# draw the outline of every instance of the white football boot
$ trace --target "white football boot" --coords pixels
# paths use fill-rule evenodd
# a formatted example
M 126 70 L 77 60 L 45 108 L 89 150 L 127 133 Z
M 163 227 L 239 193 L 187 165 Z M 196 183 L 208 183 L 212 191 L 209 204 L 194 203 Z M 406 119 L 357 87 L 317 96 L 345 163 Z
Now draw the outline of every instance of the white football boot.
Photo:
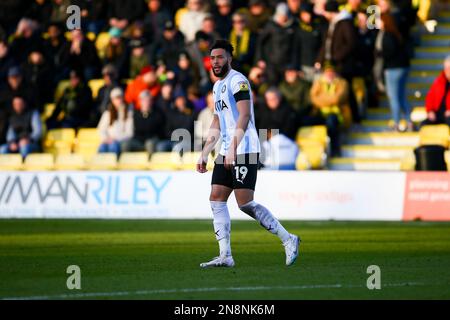
M 200 265 L 201 268 L 218 267 L 234 267 L 235 264 L 232 256 L 227 256 L 223 257 L 219 256 L 212 259 L 211 261 L 202 263 Z
M 289 266 L 293 264 L 296 260 L 298 256 L 299 252 L 300 239 L 297 235 L 290 234 L 290 235 L 289 239 L 282 245 L 285 247 L 286 259 L 286 265 Z

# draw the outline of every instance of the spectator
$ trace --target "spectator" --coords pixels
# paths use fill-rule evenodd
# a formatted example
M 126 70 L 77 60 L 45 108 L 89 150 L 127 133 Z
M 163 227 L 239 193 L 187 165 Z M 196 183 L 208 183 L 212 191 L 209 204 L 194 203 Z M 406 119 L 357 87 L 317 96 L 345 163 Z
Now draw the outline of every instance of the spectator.
M 302 4 L 302 0 L 286 0 L 287 4 L 291 16 L 294 17 L 298 18 L 300 14 L 300 8 Z
M 109 30 L 110 39 L 108 43 L 104 50 L 103 59 L 104 64 L 110 64 L 114 65 L 118 72 L 118 76 L 125 78 L 129 78 L 129 72 L 127 63 L 127 59 L 129 56 L 129 51 L 125 40 L 122 36 L 122 31 L 119 29 L 114 27 Z
M 275 85 L 282 79 L 283 71 L 286 61 L 292 61 L 293 57 L 293 46 L 295 29 L 294 20 L 289 15 L 289 9 L 285 3 L 279 3 L 272 20 L 268 22 L 264 29 L 261 32 L 259 36 L 258 41 L 255 60 L 259 62 L 264 62 L 267 66 L 267 79 L 270 84 Z
M 173 70 L 176 66 L 178 62 L 178 58 L 181 52 L 184 51 L 184 37 L 182 33 L 178 31 L 172 21 L 167 21 L 164 26 L 164 29 L 162 33 L 162 36 L 157 38 L 154 42 L 151 49 L 150 60 L 152 65 L 156 64 L 157 60 L 163 60 L 169 70 Z
M 66 57 L 67 62 L 71 69 L 79 70 L 83 72 L 83 77 L 88 81 L 97 77 L 98 69 L 100 65 L 100 61 L 97 52 L 96 48 L 93 42 L 87 38 L 85 36 L 82 30 L 76 29 L 71 31 L 71 41 L 67 43 L 64 49 L 64 53 Z
M 262 66 L 258 65 L 251 68 L 248 78 L 251 84 L 252 90 L 256 95 L 256 97 L 263 96 L 266 91 L 269 87 L 269 86 L 266 80 L 266 75 L 265 68 L 262 68 Z
M 8 71 L 8 75 L 6 87 L 0 92 L 0 107 L 3 106 L 10 105 L 13 97 L 18 95 L 23 97 L 27 102 L 32 110 L 36 108 L 35 102 L 37 101 L 37 93 L 34 91 L 32 86 L 24 80 L 23 72 L 19 66 L 13 66 Z
M 450 126 L 450 56 L 447 56 L 444 62 L 444 69 L 442 73 L 438 76 L 432 85 L 426 97 L 425 103 L 427 114 L 427 119 L 421 125 L 436 124 L 446 124 Z
M 355 58 L 355 53 L 357 46 L 357 31 L 351 14 L 344 10 L 339 12 L 337 1 L 331 0 L 326 3 L 325 8 L 325 18 L 329 21 L 329 25 L 325 39 L 319 54 L 318 59 L 320 63 L 317 67 L 328 61 L 332 63 L 335 67 L 340 76 L 347 80 L 348 84 L 350 104 L 353 120 L 358 123 L 360 122 L 360 117 L 358 108 L 352 88 L 353 79 L 355 70 L 354 66 Z
M 262 31 L 266 24 L 270 19 L 271 15 L 271 11 L 267 5 L 265 0 L 249 0 L 248 5 L 248 9 L 239 9 L 238 12 L 241 12 L 247 15 L 248 23 L 249 27 L 251 31 L 258 34 Z
M 72 0 L 72 4 L 80 7 L 81 11 L 81 18 L 82 29 L 88 32 L 92 32 L 97 35 L 106 25 L 108 5 L 108 0 Z
M 194 115 L 198 115 L 199 112 L 204 109 L 207 105 L 205 97 L 200 94 L 198 87 L 192 85 L 188 87 L 187 92 L 187 98 L 192 106 L 193 106 L 193 109 Z
M 198 84 L 198 77 L 195 69 L 192 64 L 190 56 L 186 53 L 181 53 L 179 56 L 178 65 L 174 70 L 176 78 L 177 84 L 185 92 L 187 92 L 188 87 L 193 84 Z
M 133 114 L 132 110 L 128 108 L 125 102 L 123 94 L 123 90 L 119 88 L 115 88 L 111 92 L 110 98 L 111 102 L 107 110 L 103 113 L 97 128 L 101 138 L 101 143 L 98 150 L 99 153 L 111 152 L 119 155 L 121 151 L 121 143 L 129 139 L 133 136 Z
M 144 24 L 144 28 L 146 32 L 146 38 L 151 42 L 155 41 L 163 32 L 165 28 L 165 24 L 169 21 L 171 21 L 171 17 L 169 13 L 163 8 L 161 4 L 161 0 L 149 0 L 147 4 L 148 10 L 143 20 Z
M 264 166 L 265 169 L 274 170 L 296 170 L 296 160 L 299 153 L 299 149 L 297 145 L 294 141 L 283 134 L 275 131 L 270 130 L 268 133 L 268 140 L 264 141 L 261 146 L 263 156 L 261 158 L 261 162 Z
M 216 31 L 217 25 L 212 14 L 207 14 L 203 20 L 201 28 L 198 32 L 202 32 L 206 34 L 210 40 L 211 43 L 221 38 L 220 34 Z
M 340 156 L 340 128 L 347 127 L 351 124 L 351 114 L 349 109 L 348 84 L 343 78 L 339 77 L 335 70 L 335 67 L 327 63 L 324 67 L 324 72 L 322 76 L 315 80 L 311 89 L 311 100 L 314 106 L 322 117 L 324 118 L 331 144 L 331 156 Z
M 158 82 L 157 74 L 152 66 L 145 66 L 141 71 L 138 77 L 134 80 L 128 84 L 125 94 L 125 99 L 128 104 L 133 104 L 134 108 L 139 110 L 140 106 L 139 97 L 140 92 L 146 89 L 148 89 L 153 97 L 157 97 L 160 91 L 160 85 Z
M 100 88 L 96 99 L 95 104 L 97 112 L 101 115 L 105 111 L 106 111 L 108 106 L 110 102 L 110 94 L 113 89 L 117 87 L 120 87 L 117 68 L 113 64 L 108 64 L 103 67 L 102 72 L 104 82 L 104 86 Z
M 142 69 L 150 64 L 150 61 L 148 53 L 146 41 L 143 37 L 139 39 L 134 39 L 129 42 L 129 45 L 131 49 L 131 54 L 129 60 L 129 67 L 128 78 L 133 78 L 137 77 Z
M 141 18 L 146 10 L 145 11 L 146 5 L 144 0 L 109 0 L 108 12 L 109 22 L 110 27 L 115 27 L 123 31 L 124 31 L 135 21 Z
M 50 22 L 50 18 L 52 13 L 52 8 L 53 10 L 52 4 L 50 1 L 42 0 L 35 0 L 29 7 L 24 16 L 25 17 L 29 18 L 37 22 L 42 26 L 46 27 L 49 22 Z
M 313 5 L 304 1 L 300 6 L 299 23 L 299 27 L 296 31 L 295 40 L 295 60 L 293 61 L 294 65 L 298 66 L 303 73 L 306 80 L 312 82 L 316 74 L 316 70 L 314 66 L 315 63 L 322 44 L 323 35 L 323 31 L 319 21 L 314 18 Z
M 18 62 L 22 63 L 26 61 L 30 52 L 37 49 L 41 46 L 41 39 L 38 28 L 38 24 L 34 21 L 27 18 L 22 18 L 18 24 L 17 28 L 12 38 L 10 46 L 11 52 Z
M 47 126 L 49 129 L 58 128 L 72 128 L 77 129 L 81 127 L 91 119 L 95 113 L 95 110 L 93 109 L 92 92 L 91 90 L 84 80 L 81 72 L 73 69 L 70 73 L 69 86 L 64 91 L 61 97 L 56 103 L 55 109 L 47 121 Z
M 248 74 L 252 65 L 255 52 L 256 44 L 256 38 L 255 34 L 251 32 L 247 25 L 246 15 L 239 13 L 235 13 L 232 18 L 232 29 L 229 35 L 230 42 L 234 48 L 232 64 L 233 68 L 242 72 Z
M 156 103 L 156 107 L 165 112 L 171 108 L 173 103 L 173 99 L 174 89 L 173 85 L 171 81 L 167 81 L 162 85 L 160 94 L 157 98 Z
M 215 24 L 217 25 L 216 30 L 222 39 L 226 39 L 229 35 L 232 27 L 232 23 L 231 18 L 233 11 L 233 7 L 232 0 L 215 0 L 215 7 L 213 12 Z
M 198 115 L 198 117 L 195 123 L 195 128 L 194 133 L 196 141 L 201 143 L 203 147 L 203 145 L 206 141 L 211 124 L 213 120 L 214 114 L 214 96 L 211 90 L 206 97 L 207 107 L 202 110 Z M 219 150 L 216 146 L 216 151 Z
M 67 41 L 63 34 L 59 25 L 55 24 L 50 24 L 47 30 L 48 38 L 44 42 L 43 46 L 47 56 L 53 68 L 54 72 L 54 79 L 53 84 L 55 85 L 61 80 L 67 78 L 68 74 L 70 70 L 67 65 L 67 56 L 63 53 L 67 45 Z
M 303 125 L 307 125 L 305 122 L 311 113 L 312 107 L 310 95 L 311 84 L 307 81 L 299 77 L 299 73 L 293 65 L 288 65 L 284 73 L 284 79 L 279 86 L 279 89 L 283 97 L 296 113 L 297 120 L 296 122 Z
M 23 70 L 24 76 L 28 81 L 34 92 L 36 92 L 36 99 L 35 104 L 38 109 L 38 111 L 42 112 L 45 103 L 49 103 L 53 101 L 53 92 L 55 88 L 53 84 L 52 77 L 53 73 L 52 69 L 50 65 L 46 60 L 41 50 L 35 50 L 30 53 L 27 62 L 23 66 Z
M 165 110 L 166 126 L 165 128 L 164 139 L 157 144 L 156 151 L 161 152 L 175 151 L 173 152 L 191 151 L 193 137 L 194 119 L 192 111 L 193 108 L 180 90 L 174 96 L 173 106 L 167 110 Z M 173 140 L 171 139 L 180 139 L 179 141 Z
M 50 0 L 52 4 L 52 9 L 50 19 L 50 23 L 54 24 L 58 24 L 60 27 L 65 26 L 68 16 L 67 12 L 67 8 L 71 5 L 71 0 Z
M 413 131 L 413 124 L 410 118 L 411 111 L 411 107 L 407 98 L 406 90 L 406 86 L 409 69 L 409 58 L 405 42 L 398 29 L 392 16 L 388 14 L 382 14 L 379 23 L 380 30 L 377 39 L 377 43 L 378 55 L 382 54 L 386 91 L 388 97 L 394 124 L 393 129 L 397 131 L 401 129 L 399 127 L 402 110 L 408 123 L 407 130 Z
M 179 30 L 184 34 L 185 40 L 187 44 L 195 40 L 195 36 L 197 32 L 201 29 L 203 21 L 207 14 L 205 5 L 203 0 L 187 0 L 186 6 L 188 10 L 182 14 L 180 18 L 179 25 Z
M 14 57 L 11 53 L 7 42 L 3 40 L 0 40 L 0 91 L 4 89 L 6 86 L 7 82 L 8 70 L 12 67 L 16 65 L 16 62 Z
M 274 129 L 278 129 L 280 133 L 282 133 L 290 138 L 294 138 L 296 133 L 295 113 L 292 109 L 283 99 L 281 92 L 275 87 L 271 87 L 266 91 L 264 96 L 265 100 L 265 103 L 259 107 L 256 113 L 256 121 L 258 129 L 265 129 L 269 130 Z
M 9 153 L 20 153 L 24 159 L 29 153 L 38 151 L 42 135 L 42 125 L 38 111 L 28 108 L 26 101 L 22 96 L 15 96 L 12 100 L 12 107 L 11 114 L 9 118 L 9 127 L 7 133 L 7 143 L 0 147 L 0 153 L 4 154 Z
M 154 105 L 154 99 L 148 90 L 145 90 L 140 93 L 139 97 L 141 106 L 141 109 L 133 112 L 133 119 L 134 129 L 133 138 L 126 140 L 122 143 L 122 150 L 127 152 L 130 151 L 134 152 L 137 151 L 146 151 L 150 155 L 154 152 L 155 147 L 162 135 L 165 123 L 164 113 Z

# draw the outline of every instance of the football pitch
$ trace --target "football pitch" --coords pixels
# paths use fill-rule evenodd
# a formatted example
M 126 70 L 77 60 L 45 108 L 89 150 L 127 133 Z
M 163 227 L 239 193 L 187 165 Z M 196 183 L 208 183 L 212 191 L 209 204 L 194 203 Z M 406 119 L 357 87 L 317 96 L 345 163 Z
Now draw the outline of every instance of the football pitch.
M 288 230 L 301 236 L 300 256 L 295 265 L 287 268 L 284 264 L 284 249 L 277 238 L 252 221 L 232 221 L 232 248 L 236 266 L 229 269 L 200 269 L 198 264 L 216 256 L 218 251 L 211 221 L 199 220 L 9 220 L 0 220 L 0 298 L 53 299 L 450 299 L 450 224 L 419 222 L 317 222 L 289 221 L 283 222 Z M 76 264 L 80 269 L 81 290 L 69 290 L 66 285 L 68 277 L 67 267 Z M 381 289 L 372 291 L 367 288 L 367 268 L 372 265 L 379 266 Z

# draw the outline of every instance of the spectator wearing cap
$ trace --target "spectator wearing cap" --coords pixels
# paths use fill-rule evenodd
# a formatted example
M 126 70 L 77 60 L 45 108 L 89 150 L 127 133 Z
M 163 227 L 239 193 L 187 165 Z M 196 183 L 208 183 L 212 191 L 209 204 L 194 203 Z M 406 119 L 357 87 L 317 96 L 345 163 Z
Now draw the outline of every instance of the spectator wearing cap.
M 11 105 L 11 113 L 8 120 L 9 124 L 6 140 L 6 144 L 0 146 L 0 154 L 13 153 L 20 153 L 24 159 L 29 153 L 39 151 L 39 147 L 42 136 L 42 126 L 39 112 L 28 107 L 25 99 L 20 96 L 14 96 Z
M 147 66 L 143 68 L 138 76 L 128 84 L 125 93 L 125 100 L 128 104 L 132 104 L 135 109 L 140 109 L 139 95 L 143 90 L 148 89 L 153 97 L 157 97 L 161 89 L 155 69 L 151 66 Z
M 178 62 L 178 58 L 181 52 L 184 51 L 184 38 L 183 33 L 179 32 L 172 21 L 166 21 L 163 32 L 161 37 L 156 38 L 151 47 L 150 52 L 150 60 L 152 65 L 155 65 L 158 60 L 163 60 L 169 70 L 173 70 L 176 66 Z
M 444 69 L 440 75 L 436 78 L 431 87 L 426 97 L 425 101 L 425 105 L 427 113 L 427 119 L 421 125 L 436 124 L 446 124 L 450 126 L 450 54 L 444 61 Z
M 108 107 L 108 109 L 102 115 L 97 127 L 101 141 L 98 151 L 100 153 L 110 152 L 119 155 L 121 151 L 121 144 L 129 139 L 133 136 L 133 111 L 129 108 L 125 102 L 122 88 L 114 88 L 111 92 L 110 96 L 111 102 Z
M 115 27 L 120 29 L 124 31 L 135 21 L 141 19 L 146 10 L 146 4 L 144 0 L 110 0 L 108 7 L 108 13 L 109 23 L 110 27 Z
M 175 90 L 173 102 L 172 106 L 164 111 L 166 120 L 165 132 L 163 137 L 164 139 L 157 144 L 156 151 L 161 152 L 176 151 L 174 152 L 187 151 L 191 151 L 192 149 L 194 122 L 194 116 L 192 111 L 193 107 L 187 99 L 182 90 Z M 180 136 L 184 137 L 179 142 L 178 140 Z M 173 136 L 176 140 L 172 139 Z
M 232 29 L 228 37 L 234 49 L 233 56 L 232 64 L 233 68 L 244 73 L 244 74 L 248 74 L 252 65 L 256 47 L 256 35 L 252 32 L 248 26 L 247 17 L 245 14 L 239 12 L 232 15 Z
M 257 128 L 269 130 L 276 129 L 281 133 L 292 139 L 295 137 L 297 127 L 296 126 L 296 116 L 294 111 L 288 103 L 284 100 L 282 95 L 278 88 L 274 87 L 270 87 L 264 94 L 264 103 L 258 107 L 256 114 L 255 112 Z
M 169 12 L 162 6 L 161 0 L 149 0 L 147 4 L 148 10 L 145 15 L 143 21 L 146 38 L 151 42 L 155 41 L 164 31 L 166 22 L 171 21 L 171 16 Z
M 127 78 L 129 70 L 127 70 L 127 58 L 130 53 L 129 47 L 128 47 L 124 37 L 122 37 L 122 32 L 120 29 L 113 27 L 108 32 L 110 36 L 108 43 L 104 49 L 100 51 L 100 55 L 103 60 L 103 64 L 112 64 L 117 68 L 118 74 L 121 78 Z
M 330 138 L 331 152 L 332 156 L 340 156 L 340 129 L 349 127 L 351 123 L 351 113 L 349 107 L 349 90 L 347 81 L 339 76 L 336 71 L 334 66 L 330 63 L 326 63 L 322 75 L 314 81 L 311 90 L 311 100 L 317 114 L 322 116 L 327 127 L 327 131 Z
M 308 81 L 312 82 L 316 74 L 316 69 L 313 67 L 317 60 L 318 53 L 321 47 L 324 34 L 323 33 L 324 31 L 319 22 L 315 17 L 312 4 L 307 2 L 302 2 L 300 7 L 299 22 L 299 28 L 296 29 L 294 44 L 295 57 L 294 64 L 299 67 L 304 74 L 304 78 Z
M 248 25 L 251 31 L 257 34 L 261 32 L 271 17 L 271 10 L 267 5 L 265 0 L 249 0 L 248 5 L 248 9 L 244 8 L 239 9 L 238 12 L 244 13 L 247 17 L 248 21 Z
M 83 31 L 79 29 L 75 29 L 71 31 L 71 41 L 67 43 L 64 49 L 64 53 L 66 57 L 67 62 L 71 69 L 76 69 L 82 71 L 84 78 L 88 81 L 97 77 L 97 73 L 100 73 L 99 66 L 101 65 L 99 57 L 98 57 L 96 48 L 93 42 L 85 36 Z
M 305 125 L 305 121 L 307 121 L 311 114 L 312 106 L 310 96 L 311 83 L 299 77 L 299 72 L 293 64 L 286 66 L 284 74 L 284 80 L 279 84 L 279 89 L 283 97 L 296 113 L 297 121 L 298 126 Z
M 47 121 L 47 126 L 49 129 L 60 128 L 70 128 L 77 129 L 88 123 L 95 113 L 95 109 L 93 108 L 92 91 L 84 80 L 84 79 L 80 71 L 72 70 L 70 73 L 69 86 L 64 91 L 62 95 L 56 103 L 56 106 L 53 112 Z
M 148 53 L 146 49 L 146 42 L 145 38 L 136 39 L 130 40 L 129 45 L 131 49 L 131 52 L 129 60 L 129 67 L 128 78 L 133 78 L 137 77 L 142 69 L 150 64 L 150 61 Z
M 293 20 L 289 13 L 289 9 L 285 3 L 279 3 L 276 8 L 276 10 L 272 20 L 268 22 L 264 29 L 261 32 L 258 38 L 255 60 L 267 64 L 267 74 L 269 83 L 276 86 L 282 78 L 285 65 L 287 61 L 293 61 L 294 57 L 294 38 L 296 28 Z
M 139 96 L 141 108 L 133 112 L 133 137 L 121 143 L 122 151 L 128 152 L 145 151 L 150 155 L 154 152 L 156 145 L 162 137 L 165 124 L 165 117 L 163 112 L 157 107 L 156 107 L 154 102 L 155 98 L 153 98 L 148 90 L 143 90 Z
M 216 0 L 213 8 L 213 12 L 214 20 L 216 23 L 216 30 L 219 35 L 221 39 L 226 39 L 229 35 L 231 31 L 232 27 L 232 21 L 231 17 L 233 13 L 233 5 L 232 0 Z
M 121 87 L 119 80 L 117 68 L 113 64 L 108 64 L 103 67 L 102 71 L 103 81 L 104 79 L 104 84 L 99 90 L 97 97 L 95 101 L 95 108 L 99 116 L 105 111 L 106 111 L 108 106 L 110 102 L 110 94 L 113 89 L 117 87 Z M 98 124 L 98 118 L 96 122 Z
M 187 44 L 195 40 L 195 36 L 197 31 L 201 30 L 202 25 L 203 21 L 207 14 L 206 8 L 204 0 L 187 0 L 186 5 L 187 9 L 179 18 L 179 30 L 184 34 L 185 40 Z
M 13 97 L 17 95 L 22 96 L 27 102 L 30 106 L 30 108 L 36 108 L 37 94 L 33 88 L 29 83 L 25 81 L 22 69 L 18 66 L 12 66 L 8 71 L 7 83 L 5 88 L 0 92 L 0 108 L 3 108 L 10 104 Z

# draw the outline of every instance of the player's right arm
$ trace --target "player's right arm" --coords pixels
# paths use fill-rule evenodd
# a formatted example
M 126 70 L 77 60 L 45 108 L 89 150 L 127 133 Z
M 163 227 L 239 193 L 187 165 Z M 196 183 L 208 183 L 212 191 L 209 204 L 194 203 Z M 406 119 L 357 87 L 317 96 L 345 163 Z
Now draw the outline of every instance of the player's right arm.
M 218 141 L 220 136 L 220 124 L 219 119 L 217 114 L 214 114 L 212 123 L 208 132 L 208 136 L 205 144 L 202 151 L 200 158 L 197 163 L 197 172 L 204 173 L 208 171 L 207 168 L 206 169 L 209 154 L 214 148 Z

